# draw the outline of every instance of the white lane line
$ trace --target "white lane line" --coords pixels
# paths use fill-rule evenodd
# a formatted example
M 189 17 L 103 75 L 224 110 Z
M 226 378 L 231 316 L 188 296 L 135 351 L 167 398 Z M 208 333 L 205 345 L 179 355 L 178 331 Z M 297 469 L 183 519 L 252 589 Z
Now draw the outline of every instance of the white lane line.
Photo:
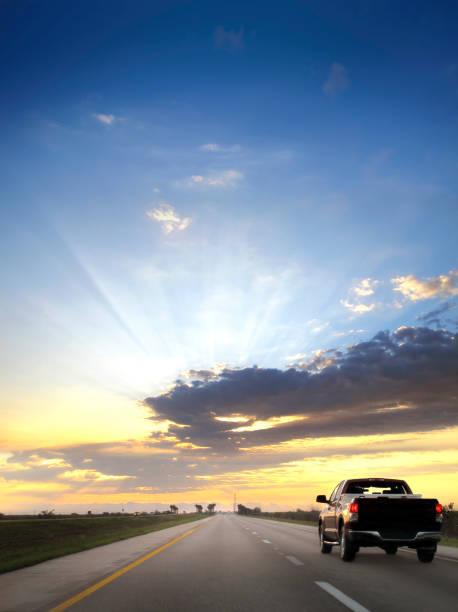
M 253 531 L 252 533 L 253 535 L 257 535 L 257 532 Z
M 315 581 L 315 583 L 339 601 L 348 608 L 354 612 L 369 612 L 369 610 L 361 605 L 327 582 L 323 582 Z
M 269 540 L 265 539 L 262 540 L 262 541 L 267 544 L 271 544 L 271 542 Z
M 304 565 L 304 563 L 295 557 L 291 555 L 286 555 L 286 557 L 285 558 L 289 560 L 292 563 L 298 566 L 300 566 Z

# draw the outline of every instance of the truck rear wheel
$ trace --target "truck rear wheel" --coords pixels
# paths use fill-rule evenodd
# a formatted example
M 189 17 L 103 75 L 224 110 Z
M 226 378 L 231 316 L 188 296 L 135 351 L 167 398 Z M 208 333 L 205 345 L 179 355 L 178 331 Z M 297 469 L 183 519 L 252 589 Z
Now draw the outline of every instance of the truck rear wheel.
M 321 524 L 319 527 L 319 531 L 320 549 L 323 554 L 331 553 L 332 549 L 332 546 L 324 541 L 324 535 L 323 530 Z
M 342 525 L 340 533 L 340 556 L 343 561 L 353 561 L 356 555 L 356 547 L 350 542 L 348 537 L 343 526 Z
M 418 548 L 417 551 L 417 556 L 419 561 L 425 563 L 429 563 L 433 561 L 435 555 L 436 549 L 437 548 Z

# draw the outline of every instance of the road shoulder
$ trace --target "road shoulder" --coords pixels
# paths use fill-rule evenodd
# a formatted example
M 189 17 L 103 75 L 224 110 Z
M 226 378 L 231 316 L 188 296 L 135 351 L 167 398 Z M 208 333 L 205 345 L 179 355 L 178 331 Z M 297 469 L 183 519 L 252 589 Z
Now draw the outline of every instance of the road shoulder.
M 183 524 L 116 542 L 88 550 L 57 558 L 29 567 L 13 571 L 0 575 L 0 591 L 2 595 L 0 603 L 0 612 L 29 612 L 48 609 L 57 601 L 66 599 L 71 595 L 86 588 L 155 549 L 163 545 L 193 528 L 210 520 L 210 517 L 201 520 Z

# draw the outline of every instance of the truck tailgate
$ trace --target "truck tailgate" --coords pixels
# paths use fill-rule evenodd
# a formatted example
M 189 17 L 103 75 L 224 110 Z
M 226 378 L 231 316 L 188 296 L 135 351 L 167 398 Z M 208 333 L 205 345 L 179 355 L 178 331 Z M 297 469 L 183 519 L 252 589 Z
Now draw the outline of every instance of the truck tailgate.
M 358 529 L 379 531 L 384 538 L 413 538 L 420 531 L 440 531 L 440 524 L 436 519 L 436 509 L 437 500 L 431 499 L 415 499 L 397 498 L 379 496 L 374 498 L 362 497 L 358 499 Z

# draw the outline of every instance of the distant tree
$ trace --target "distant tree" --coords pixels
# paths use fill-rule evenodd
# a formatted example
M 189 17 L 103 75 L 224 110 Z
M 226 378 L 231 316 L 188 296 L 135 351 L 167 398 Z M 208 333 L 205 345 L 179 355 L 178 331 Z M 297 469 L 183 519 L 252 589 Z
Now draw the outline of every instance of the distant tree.
M 54 515 L 55 510 L 53 509 L 49 510 L 41 510 L 43 511 L 39 512 L 39 516 L 46 518 L 52 518 Z
M 262 511 L 260 507 L 256 507 L 253 509 L 253 513 L 256 514 L 261 514 Z
M 207 505 L 207 509 L 210 514 L 214 513 L 214 511 L 216 504 L 214 503 L 212 503 Z
M 458 538 L 458 512 L 454 508 L 454 504 L 455 503 L 451 502 L 443 506 L 442 514 L 443 514 L 442 532 L 445 537 L 452 538 Z
M 175 505 L 171 504 L 173 505 L 170 505 L 170 509 L 171 513 L 175 514 L 179 514 L 178 513 L 179 508 Z
M 198 513 L 202 513 L 203 509 L 203 506 L 199 504 L 195 504 L 195 505 L 197 512 Z
M 238 504 L 238 514 L 246 515 L 253 514 L 254 512 L 254 510 L 250 508 L 245 506 L 242 504 Z

